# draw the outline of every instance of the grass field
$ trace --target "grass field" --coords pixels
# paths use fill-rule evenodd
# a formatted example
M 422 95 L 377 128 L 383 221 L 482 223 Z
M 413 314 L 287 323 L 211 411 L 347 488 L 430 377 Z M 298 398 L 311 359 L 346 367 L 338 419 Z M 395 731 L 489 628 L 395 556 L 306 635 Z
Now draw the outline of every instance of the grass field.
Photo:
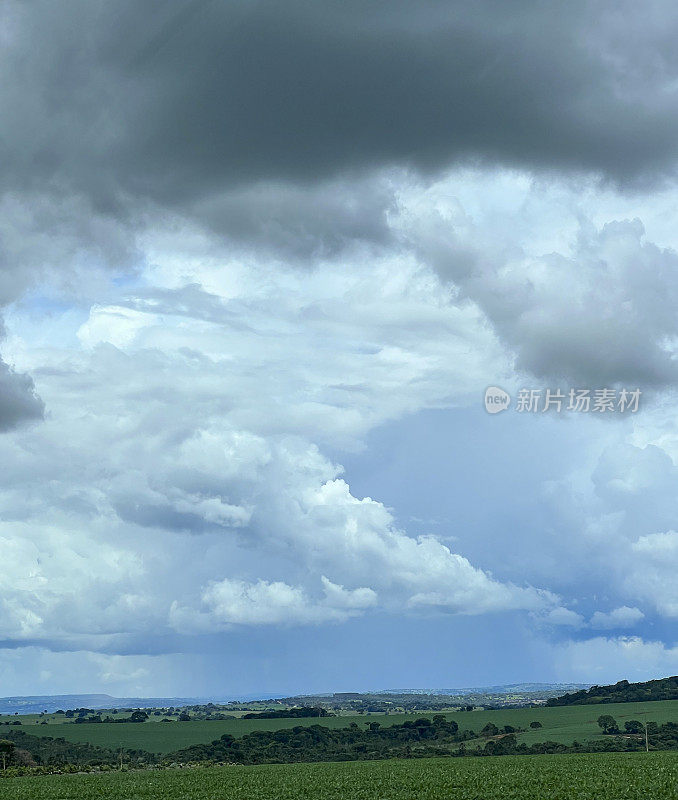
M 121 747 L 146 750 L 155 753 L 165 753 L 191 745 L 210 742 L 226 732 L 237 737 L 255 730 L 275 730 L 319 723 L 328 727 L 343 727 L 355 722 L 362 726 L 366 722 L 379 721 L 384 727 L 431 714 L 417 713 L 381 715 L 377 714 L 306 719 L 268 719 L 178 722 L 166 723 L 71 724 L 49 725 L 22 724 L 21 730 L 33 735 L 63 737 L 70 741 L 90 743 L 111 748 Z M 462 729 L 470 728 L 477 731 L 490 721 L 501 727 L 507 725 L 529 729 L 530 721 L 540 721 L 543 727 L 520 734 L 519 740 L 529 743 L 548 740 L 569 743 L 575 740 L 583 741 L 600 737 L 601 733 L 596 721 L 600 714 L 611 714 L 621 723 L 631 719 L 678 722 L 678 700 L 650 702 L 544 708 L 507 709 L 492 711 L 456 712 L 444 715 L 456 720 Z
M 631 754 L 608 754 L 412 760 L 233 767 L 82 775 L 30 777 L 0 780 L 0 793 L 4 800 L 215 800 L 394 800 L 579 800 L 675 800 L 678 786 L 678 753 L 635 753 Z

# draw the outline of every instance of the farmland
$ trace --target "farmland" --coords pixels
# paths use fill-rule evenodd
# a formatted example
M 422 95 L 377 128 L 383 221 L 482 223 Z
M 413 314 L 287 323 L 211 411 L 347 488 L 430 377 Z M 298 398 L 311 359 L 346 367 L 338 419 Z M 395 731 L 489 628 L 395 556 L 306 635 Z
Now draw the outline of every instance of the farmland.
M 25 718 L 21 730 L 36 736 L 63 737 L 72 742 L 85 742 L 113 749 L 120 747 L 145 750 L 149 752 L 161 754 L 196 744 L 209 742 L 227 733 L 237 737 L 258 730 L 277 730 L 303 725 L 319 724 L 332 728 L 344 727 L 354 722 L 362 727 L 367 722 L 377 721 L 386 726 L 433 714 L 420 712 L 411 714 L 380 714 L 298 719 L 237 719 L 217 721 L 196 720 L 188 722 L 105 723 L 76 725 L 68 723 L 41 725 L 35 723 L 36 717 Z M 527 729 L 518 735 L 518 740 L 528 744 L 548 740 L 569 744 L 575 740 L 583 741 L 601 738 L 602 734 L 596 720 L 601 713 L 611 714 L 622 724 L 629 719 L 650 720 L 660 723 L 671 721 L 678 722 L 678 700 L 637 703 L 627 703 L 583 706 L 543 707 L 447 713 L 446 718 L 456 720 L 460 728 L 478 731 L 489 721 L 500 727 L 507 725 Z M 528 728 L 532 721 L 540 722 L 542 727 L 534 730 Z
M 96 775 L 66 775 L 7 779 L 2 781 L 2 800 L 94 800 L 103 797 L 113 800 L 247 800 L 347 800 L 382 800 L 449 800 L 580 800 L 584 798 L 608 798 L 616 800 L 675 799 L 678 782 L 678 753 L 614 754 L 535 756 L 470 759 L 426 759 L 394 761 L 199 768 L 159 771 L 111 773 Z

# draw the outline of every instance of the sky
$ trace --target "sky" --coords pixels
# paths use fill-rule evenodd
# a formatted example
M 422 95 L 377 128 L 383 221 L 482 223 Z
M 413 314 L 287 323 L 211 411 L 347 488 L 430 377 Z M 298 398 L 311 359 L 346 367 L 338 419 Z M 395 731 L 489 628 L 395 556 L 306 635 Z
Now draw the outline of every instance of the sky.
M 120 696 L 276 696 L 305 692 L 479 686 L 524 681 L 602 683 L 678 674 L 678 98 L 677 7 L 669 2 L 475 2 L 196 0 L 5 0 L 0 15 L 0 695 L 105 692 Z M 561 407 L 521 409 L 521 390 L 564 395 Z M 484 401 L 489 386 L 509 393 L 510 407 L 490 415 Z M 589 392 L 590 411 L 568 409 L 569 390 Z M 606 388 L 615 401 L 595 411 L 596 392 Z M 622 393 L 637 391 L 637 408 L 620 408 Z

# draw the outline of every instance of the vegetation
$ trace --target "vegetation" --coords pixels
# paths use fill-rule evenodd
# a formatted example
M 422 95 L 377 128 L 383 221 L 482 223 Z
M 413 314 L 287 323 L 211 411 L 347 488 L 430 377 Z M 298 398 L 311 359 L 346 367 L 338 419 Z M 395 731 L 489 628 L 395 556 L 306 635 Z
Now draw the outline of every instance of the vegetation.
M 87 744 L 69 742 L 61 738 L 28 735 L 22 731 L 8 730 L 0 742 L 0 766 L 45 766 L 71 764 L 79 766 L 90 766 L 113 765 L 118 764 L 118 754 L 111 750 Z M 143 751 L 127 750 L 125 754 L 125 762 L 134 765 L 143 765 L 153 758 Z
M 446 720 L 443 715 L 435 715 L 433 720 L 424 717 L 397 725 L 382 727 L 379 722 L 370 722 L 361 728 L 356 722 L 342 729 L 331 729 L 320 725 L 302 726 L 274 731 L 257 731 L 237 739 L 227 734 L 213 742 L 186 748 L 169 755 L 168 759 L 177 762 L 199 762 L 206 761 L 248 764 L 265 763 L 288 763 L 298 761 L 324 761 L 372 759 L 400 756 L 411 757 L 412 747 L 440 754 L 449 753 L 452 744 L 476 738 L 476 734 L 471 731 L 460 732 L 456 722 Z M 422 749 L 422 744 L 430 746 Z
M 525 742 L 518 742 L 515 728 L 508 726 L 501 729 L 489 722 L 479 734 L 471 730 L 460 731 L 455 721 L 447 721 L 441 714 L 432 719 L 423 718 L 384 728 L 377 722 L 368 723 L 366 730 L 354 724 L 346 728 L 332 730 L 318 724 L 274 731 L 259 731 L 237 739 L 227 734 L 208 744 L 197 745 L 170 754 L 166 760 L 181 763 L 207 762 L 216 763 L 249 764 L 362 760 L 452 755 L 456 756 L 471 755 L 475 756 L 644 750 L 648 746 L 654 750 L 678 750 L 678 723 L 648 724 L 648 741 L 641 733 L 620 735 L 616 721 L 611 717 L 601 716 L 598 723 L 607 736 L 603 739 L 568 745 L 546 740 L 529 745 Z
M 546 706 L 559 706 L 610 703 L 622 703 L 643 701 L 678 700 L 678 676 L 674 676 L 645 682 L 633 683 L 623 680 L 613 685 L 599 686 L 594 686 L 587 690 L 582 690 L 547 700 Z
M 117 800 L 215 800 L 329 800 L 356 798 L 363 800 L 420 800 L 549 800 L 580 800 L 584 798 L 613 798 L 617 800 L 668 800 L 675 797 L 675 787 L 678 783 L 678 755 L 670 753 L 634 753 L 598 755 L 440 759 L 237 767 L 220 767 L 148 772 L 119 772 L 97 775 L 61 775 L 2 780 L 2 800 Z
M 149 718 L 148 713 L 142 710 L 136 710 L 128 717 L 118 717 L 106 716 L 103 720 L 100 714 L 95 714 L 88 716 L 80 715 L 74 720 L 75 724 L 100 723 L 141 723 L 146 722 Z
M 606 734 L 615 734 L 619 733 L 619 730 L 617 722 L 611 715 L 602 715 L 597 718 L 597 723 L 602 730 Z
M 324 708 L 319 706 L 313 707 L 307 706 L 299 707 L 285 708 L 277 710 L 248 713 L 244 714 L 243 719 L 270 719 L 293 718 L 317 718 L 330 716 L 330 713 Z

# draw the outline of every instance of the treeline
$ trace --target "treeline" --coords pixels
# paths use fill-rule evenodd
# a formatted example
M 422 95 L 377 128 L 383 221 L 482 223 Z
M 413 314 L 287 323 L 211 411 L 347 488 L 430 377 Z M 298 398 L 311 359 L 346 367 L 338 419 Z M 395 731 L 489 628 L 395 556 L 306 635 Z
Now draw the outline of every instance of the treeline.
M 661 679 L 635 683 L 623 680 L 613 685 L 594 686 L 589 689 L 567 694 L 556 698 L 551 698 L 546 702 L 546 706 L 558 706 L 592 704 L 671 700 L 678 699 L 678 675 Z
M 95 714 L 89 717 L 81 716 L 74 720 L 74 724 L 118 723 L 141 723 L 145 722 L 149 719 L 149 715 L 144 710 L 138 710 L 133 712 L 129 717 L 118 717 L 106 716 L 103 720 L 100 714 Z
M 434 720 L 422 719 L 382 728 L 375 721 L 365 731 L 354 724 L 344 729 L 329 729 L 319 725 L 275 731 L 257 731 L 237 739 L 227 734 L 209 744 L 200 744 L 177 751 L 165 757 L 164 763 L 218 763 L 253 764 L 362 760 L 440 756 L 471 756 L 636 751 L 645 750 L 645 734 L 611 736 L 583 743 L 575 741 L 570 745 L 549 741 L 529 745 L 517 742 L 516 734 L 520 730 L 507 726 L 500 730 L 490 722 L 479 734 L 469 730 L 459 731 L 457 724 L 439 715 Z M 678 750 L 678 723 L 648 723 L 648 745 L 651 750 Z M 478 742 L 478 738 L 486 740 L 484 744 Z
M 3 731 L 0 737 L 0 751 L 4 752 L 6 765 L 19 764 L 30 766 L 60 766 L 64 765 L 91 766 L 114 765 L 118 763 L 119 753 L 90 744 L 70 742 L 65 739 L 30 735 L 20 731 Z M 153 761 L 156 757 L 142 750 L 125 750 L 124 759 L 126 763 L 141 765 Z
M 644 733 L 639 732 L 644 728 L 638 721 L 632 721 L 631 725 L 638 728 L 638 735 L 611 735 L 607 738 L 580 743 L 576 741 L 569 745 L 549 741 L 536 743 L 531 746 L 516 742 L 515 736 L 508 736 L 501 739 L 489 742 L 480 750 L 458 753 L 455 755 L 506 755 L 564 753 L 627 752 L 638 752 L 647 749 L 655 751 L 678 750 L 678 723 L 670 722 L 660 725 L 655 722 L 648 722 L 648 736 L 647 745 Z
M 305 718 L 335 716 L 324 708 L 318 707 L 303 706 L 277 710 L 269 710 L 258 712 L 254 712 L 243 715 L 242 719 L 267 719 L 290 718 Z
M 458 724 L 452 720 L 448 721 L 443 715 L 434 715 L 433 720 L 424 718 L 384 727 L 377 722 L 367 722 L 363 728 L 354 723 L 345 728 L 331 729 L 319 725 L 301 726 L 275 731 L 255 731 L 236 739 L 228 733 L 209 744 L 198 744 L 178 751 L 166 757 L 170 762 L 202 762 L 206 761 L 248 764 L 335 761 L 405 757 L 410 757 L 414 748 L 424 749 L 429 754 L 448 754 L 462 742 L 477 738 L 478 734 L 469 730 L 460 732 Z M 508 726 L 501 730 L 490 723 L 481 734 L 487 736 L 515 733 L 520 729 Z

